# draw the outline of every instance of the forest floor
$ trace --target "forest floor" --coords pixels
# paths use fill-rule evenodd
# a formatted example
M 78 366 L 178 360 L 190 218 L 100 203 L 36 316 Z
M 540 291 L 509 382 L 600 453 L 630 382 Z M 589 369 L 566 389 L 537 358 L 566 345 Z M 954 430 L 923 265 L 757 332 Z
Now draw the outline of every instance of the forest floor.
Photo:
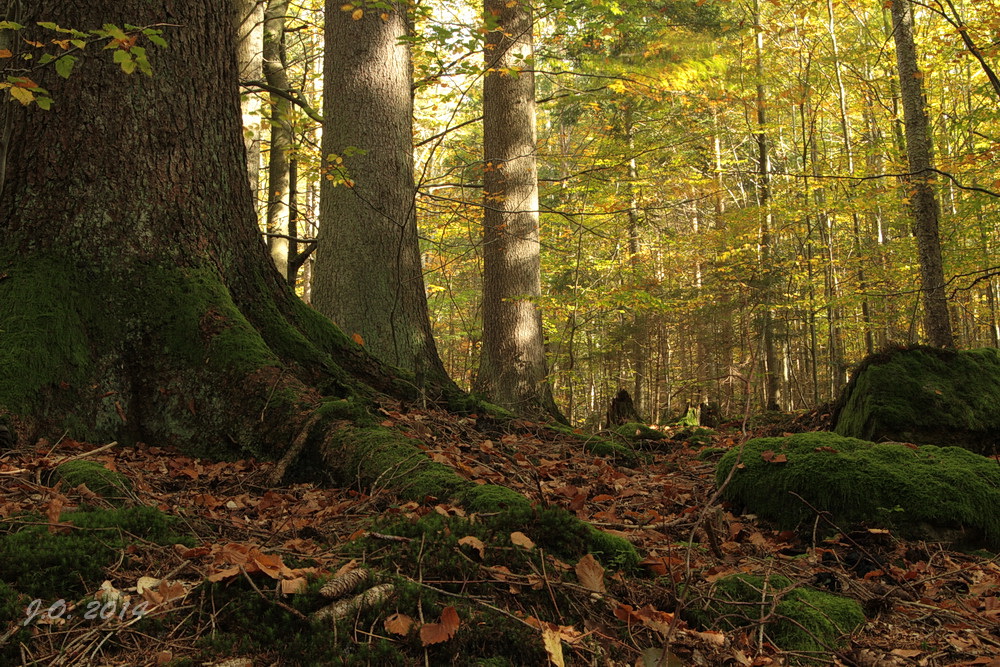
M 1000 667 L 1000 560 L 982 552 L 962 554 L 938 544 L 902 541 L 883 529 L 856 530 L 812 543 L 789 531 L 775 531 L 714 501 L 716 448 L 738 447 L 750 437 L 824 428 L 826 415 L 815 413 L 746 433 L 737 429 L 692 441 L 674 439 L 643 442 L 647 463 L 632 469 L 582 451 L 581 440 L 520 420 L 487 434 L 477 428 L 476 418 L 383 404 L 382 422 L 424 443 L 427 454 L 467 478 L 513 488 L 541 506 L 560 506 L 599 528 L 632 541 L 644 558 L 637 572 L 625 575 L 584 559 L 575 565 L 550 559 L 553 568 L 575 573 L 592 606 L 583 625 L 565 625 L 554 595 L 551 608 L 518 608 L 517 591 L 566 583 L 545 570 L 526 576 L 483 565 L 481 575 L 504 594 L 474 601 L 538 629 L 538 641 L 547 640 L 550 664 L 705 665 L 780 665 L 795 659 L 772 645 L 760 626 L 699 630 L 684 611 L 712 592 L 712 582 L 731 573 L 781 574 L 796 582 L 854 598 L 862 604 L 868 623 L 819 663 L 871 667 L 898 665 L 952 665 Z M 0 627 L 0 646 L 16 642 L 21 664 L 111 665 L 201 664 L 238 666 L 284 664 L 281 645 L 257 655 L 231 655 L 205 663 L 204 643 L 222 612 L 204 592 L 206 581 L 248 585 L 271 606 L 302 616 L 281 597 L 315 574 L 342 574 L 359 563 L 347 546 L 361 536 L 394 539 L 372 532 L 371 521 L 378 517 L 462 516 L 463 509 L 440 502 L 403 502 L 385 491 L 298 485 L 270 489 L 264 484 L 274 464 L 254 461 L 208 462 L 152 445 L 103 447 L 67 440 L 0 454 L 0 522 L 8 532 L 27 511 L 49 516 L 49 531 L 63 530 L 59 512 L 99 500 L 88 488 L 51 485 L 49 471 L 68 458 L 88 458 L 129 478 L 136 501 L 180 518 L 179 531 L 195 538 L 194 547 L 135 540 L 105 572 L 108 582 L 86 581 L 88 592 L 101 598 L 145 603 L 142 616 L 112 613 L 106 620 L 84 613 L 89 598 L 31 602 L 13 628 Z M 359 628 L 352 641 L 407 634 L 414 619 L 396 613 L 380 628 Z M 423 644 L 452 641 L 459 619 L 442 617 L 441 624 L 423 623 Z M 586 636 L 614 644 L 621 659 L 596 658 Z M 484 546 L 470 539 L 472 559 Z M 155 633 L 141 621 L 159 618 Z M 435 664 L 425 654 L 419 664 Z

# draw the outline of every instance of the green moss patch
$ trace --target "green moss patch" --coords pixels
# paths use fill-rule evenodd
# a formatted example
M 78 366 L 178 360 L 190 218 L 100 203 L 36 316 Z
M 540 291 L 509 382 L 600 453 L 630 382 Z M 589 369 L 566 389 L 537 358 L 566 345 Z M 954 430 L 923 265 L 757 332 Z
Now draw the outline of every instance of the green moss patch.
M 92 314 L 93 302 L 86 289 L 65 264 L 53 261 L 25 261 L 9 271 L 0 282 L 0 405 L 15 413 L 30 414 L 49 389 L 57 385 L 76 386 L 89 376 L 93 360 L 85 324 Z
M 553 423 L 548 425 L 548 428 L 581 441 L 584 450 L 594 455 L 611 458 L 627 466 L 632 467 L 639 465 L 642 460 L 640 455 L 631 447 L 626 439 L 619 442 L 596 436 L 589 436 L 582 434 L 580 430 L 561 424 Z
M 109 470 L 99 463 L 91 461 L 76 460 L 66 462 L 56 467 L 54 471 L 54 479 L 62 480 L 64 488 L 74 488 L 82 484 L 96 494 L 107 500 L 118 503 L 127 499 L 131 496 L 132 486 L 130 480 L 120 473 Z
M 352 486 L 356 484 L 375 489 L 387 489 L 402 497 L 422 502 L 429 498 L 454 500 L 471 512 L 511 515 L 532 511 L 530 502 L 522 495 L 508 488 L 492 485 L 478 485 L 459 476 L 452 468 L 431 460 L 415 441 L 387 428 L 358 428 L 348 427 L 336 431 L 325 447 L 324 460 L 345 485 Z M 622 538 L 598 531 L 563 510 L 559 510 L 576 529 L 584 532 L 595 554 L 602 554 L 619 567 L 631 567 L 640 559 L 633 545 Z
M 47 525 L 28 525 L 15 519 L 0 524 L 0 531 L 5 532 L 0 538 L 0 579 L 8 583 L 18 591 L 31 597 L 51 601 L 79 597 L 90 589 L 96 589 L 105 577 L 105 568 L 118 562 L 127 546 L 139 538 L 165 545 L 179 542 L 194 546 L 193 540 L 175 535 L 172 529 L 173 519 L 152 507 L 141 506 L 123 509 L 68 512 L 62 515 L 60 521 L 73 526 L 66 533 L 50 533 Z
M 832 520 L 844 528 L 853 523 L 895 527 L 915 536 L 936 539 L 941 534 L 927 529 L 963 529 L 963 541 L 995 547 L 1000 545 L 1000 469 L 994 461 L 959 447 L 912 447 L 895 443 L 879 444 L 823 432 L 797 434 L 783 438 L 762 438 L 748 441 L 741 450 L 735 448 L 722 457 L 716 469 L 716 481 L 721 485 L 738 460 L 742 463 L 724 490 L 724 497 L 787 529 L 812 520 L 815 512 L 801 500 L 832 515 Z
M 380 427 L 370 428 L 347 427 L 336 431 L 324 449 L 324 460 L 340 478 L 340 482 L 349 487 L 359 484 L 372 489 L 387 488 L 403 497 L 423 501 L 426 497 L 449 498 L 469 483 L 459 476 L 449 467 L 432 461 L 413 441 L 394 430 Z
M 793 587 L 793 583 L 785 577 L 776 575 L 765 577 L 743 574 L 738 574 L 718 579 L 706 602 L 692 613 L 698 622 L 707 626 L 729 630 L 763 623 L 766 636 L 774 645 L 784 650 L 820 657 L 826 656 L 844 644 L 844 637 L 858 629 L 866 620 L 859 604 L 853 600 L 805 587 Z
M 657 440 L 668 439 L 667 435 L 657 430 L 640 423 L 630 422 L 613 428 L 612 431 L 615 435 L 628 441 L 647 440 Z
M 890 350 L 867 358 L 855 372 L 838 403 L 835 419 L 835 431 L 842 435 L 876 441 L 893 440 L 928 444 L 964 446 L 981 453 L 991 453 L 1000 433 L 1000 350 L 992 348 L 960 351 L 918 347 Z
M 246 318 L 233 301 L 229 291 L 216 273 L 203 269 L 186 269 L 171 267 L 150 267 L 144 279 L 149 283 L 142 291 L 146 299 L 138 305 L 137 321 L 152 322 L 152 332 L 163 347 L 163 352 L 195 364 L 204 364 L 216 371 L 235 374 L 247 374 L 266 366 L 278 364 L 278 360 L 256 329 Z

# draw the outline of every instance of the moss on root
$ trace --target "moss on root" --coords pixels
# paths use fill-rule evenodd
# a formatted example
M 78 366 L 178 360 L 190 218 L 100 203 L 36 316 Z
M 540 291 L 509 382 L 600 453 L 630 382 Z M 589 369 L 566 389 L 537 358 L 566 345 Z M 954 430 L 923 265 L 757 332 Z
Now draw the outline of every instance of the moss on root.
M 982 453 L 991 453 L 1000 434 L 1000 350 L 992 348 L 958 351 L 924 347 L 887 350 L 867 358 L 854 373 L 835 410 L 835 431 L 841 435 L 876 441 L 885 439 L 925 444 L 960 445 Z
M 322 453 L 324 460 L 339 481 L 347 486 L 360 485 L 367 488 L 388 488 L 403 497 L 422 501 L 427 497 L 448 498 L 468 483 L 447 466 L 432 461 L 413 441 L 394 430 L 380 427 L 363 428 L 346 427 L 331 433 Z
M 916 448 L 896 443 L 878 444 L 828 433 L 802 433 L 783 438 L 762 438 L 748 441 L 741 450 L 735 448 L 722 457 L 716 469 L 716 480 L 721 485 L 739 459 L 742 464 L 725 488 L 723 497 L 787 529 L 814 519 L 814 509 L 829 512 L 838 526 L 859 523 L 900 528 L 904 533 L 935 539 L 943 535 L 937 530 L 958 529 L 965 532 L 948 536 L 973 544 L 979 543 L 994 548 L 1000 547 L 1000 515 L 995 511 L 1000 504 L 1000 467 L 993 461 L 962 448 L 926 446 Z M 784 455 L 788 462 L 775 462 L 776 455 Z
M 692 614 L 700 624 L 728 630 L 735 628 L 756 625 L 763 619 L 766 636 L 781 649 L 809 655 L 816 658 L 824 658 L 843 645 L 845 637 L 860 627 L 866 620 L 859 604 L 853 600 L 805 587 L 794 587 L 790 580 L 782 576 L 774 575 L 767 578 L 748 574 L 735 574 L 716 581 L 707 601 L 700 608 L 692 610 Z
M 471 512 L 482 513 L 500 513 L 515 522 L 534 511 L 529 500 L 511 489 L 493 485 L 478 485 L 459 476 L 452 468 L 432 461 L 416 442 L 391 429 L 347 427 L 334 432 L 324 446 L 323 458 L 340 482 L 349 486 L 356 484 L 375 489 L 385 488 L 402 497 L 422 502 L 429 498 L 454 500 Z M 622 538 L 598 531 L 563 510 L 557 510 L 564 518 L 565 523 L 584 536 L 582 540 L 589 550 L 601 555 L 618 567 L 630 568 L 639 561 L 639 556 L 633 545 Z

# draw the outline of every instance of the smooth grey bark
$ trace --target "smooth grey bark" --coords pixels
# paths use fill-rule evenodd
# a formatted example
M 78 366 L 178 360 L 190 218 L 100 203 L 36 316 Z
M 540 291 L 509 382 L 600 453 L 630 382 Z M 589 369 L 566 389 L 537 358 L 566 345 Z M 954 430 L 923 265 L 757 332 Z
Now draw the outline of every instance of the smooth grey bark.
M 282 236 L 288 236 L 289 198 L 289 154 L 295 145 L 292 123 L 292 106 L 286 97 L 271 93 L 269 97 L 270 113 L 270 148 L 268 162 L 268 174 L 266 220 L 267 240 L 272 260 L 281 275 L 287 278 L 289 270 L 288 240 Z M 286 17 L 290 0 L 269 0 L 264 14 L 263 35 L 263 71 L 267 85 L 282 91 L 290 89 L 286 67 L 284 46 Z
M 939 207 L 934 188 L 936 174 L 933 168 L 933 152 L 931 135 L 923 96 L 922 75 L 919 69 L 913 34 L 912 4 L 907 0 L 893 0 L 891 9 L 901 101 L 904 114 L 904 125 L 909 174 L 905 177 L 913 219 L 913 233 L 916 239 L 920 268 L 925 334 L 932 345 L 940 347 L 955 347 L 948 308 L 939 231 Z
M 412 127 L 412 71 L 408 44 L 400 40 L 410 32 L 406 3 L 393 3 L 391 11 L 366 11 L 358 21 L 340 7 L 342 3 L 331 0 L 326 4 L 324 115 L 322 150 L 326 174 L 321 187 L 319 238 L 313 280 L 313 306 L 331 318 L 347 333 L 360 335 L 366 348 L 381 360 L 414 372 L 419 380 L 425 376 L 446 378 L 432 335 L 423 280 L 416 222 Z
M 530 6 L 523 0 L 484 0 L 484 16 L 488 26 L 484 52 L 483 115 L 484 194 L 483 239 L 483 340 L 480 364 L 474 388 L 498 404 L 519 414 L 559 416 L 548 382 L 541 314 L 537 301 L 541 293 L 535 113 L 535 91 L 533 67 L 533 20 Z
M 263 69 L 263 25 L 265 0 L 235 0 L 237 14 L 237 58 L 240 81 L 260 80 Z M 244 142 L 247 153 L 247 167 L 251 191 L 256 199 L 259 189 L 261 146 L 261 98 L 256 94 L 244 92 L 241 97 L 241 107 L 244 131 Z

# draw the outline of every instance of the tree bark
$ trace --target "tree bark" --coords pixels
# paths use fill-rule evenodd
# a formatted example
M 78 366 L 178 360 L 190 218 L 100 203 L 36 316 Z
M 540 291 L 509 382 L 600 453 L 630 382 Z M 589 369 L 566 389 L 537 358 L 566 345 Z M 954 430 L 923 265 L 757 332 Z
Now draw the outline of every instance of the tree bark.
M 237 53 L 240 81 L 255 81 L 261 78 L 263 70 L 263 25 L 265 0 L 234 0 L 237 8 L 237 28 L 238 32 Z M 256 198 L 259 188 L 259 180 L 261 149 L 261 97 L 255 93 L 244 93 L 241 97 L 241 107 L 244 131 L 244 138 L 247 154 L 247 166 L 252 195 Z
M 925 333 L 931 344 L 940 347 L 955 347 L 948 308 L 939 231 L 939 207 L 934 190 L 933 151 L 929 124 L 923 97 L 922 74 L 919 69 L 912 28 L 912 6 L 909 0 L 894 0 L 891 4 L 892 21 L 903 111 L 909 173 L 905 180 L 908 186 L 913 222 L 913 232 L 916 239 L 920 266 Z
M 270 92 L 269 96 L 270 114 L 270 148 L 269 152 L 266 218 L 267 241 L 272 259 L 280 274 L 287 277 L 289 260 L 288 240 L 282 236 L 288 236 L 289 200 L 289 155 L 294 146 L 294 136 L 292 122 L 292 104 L 284 97 Z M 286 67 L 284 48 L 285 18 L 288 12 L 289 0 L 268 0 L 264 14 L 263 35 L 263 70 L 266 82 L 271 87 L 280 90 L 289 90 L 289 83 Z
M 483 264 L 483 342 L 480 363 L 474 389 L 500 405 L 519 414 L 558 416 L 547 375 L 541 312 L 536 301 L 541 293 L 535 114 L 535 92 L 533 66 L 532 11 L 525 1 L 485 0 L 484 15 L 489 31 L 486 37 L 483 94 L 484 205 Z
M 136 0 L 39 0 L 27 6 L 24 38 L 48 39 L 34 24 L 44 20 L 85 30 L 107 23 L 149 25 L 167 20 L 182 27 L 164 32 L 171 48 L 160 51 L 140 37 L 137 44 L 149 48 L 155 76 L 125 76 L 107 53 L 94 48 L 66 81 L 44 67 L 36 76 L 56 101 L 51 111 L 11 104 L 11 169 L 0 195 L 0 414 L 11 416 L 22 441 L 69 432 L 78 439 L 138 441 L 277 456 L 308 422 L 319 428 L 333 419 L 324 408 L 334 398 L 373 396 L 376 390 L 403 394 L 407 388 L 324 318 L 297 299 L 274 269 L 255 224 L 241 131 L 233 4 L 176 0 L 165 18 L 162 5 Z
M 761 338 L 764 382 L 764 407 L 768 410 L 779 410 L 780 386 L 780 377 L 778 373 L 778 359 L 774 328 L 773 289 L 774 276 L 771 257 L 773 253 L 771 191 L 771 167 L 766 122 L 766 89 L 764 83 L 763 50 L 763 28 L 758 0 L 754 0 L 753 13 L 755 33 L 756 115 L 757 122 L 756 139 L 758 149 L 758 172 L 757 189 L 758 205 L 761 210 L 760 241 L 760 263 L 761 273 L 759 290 L 761 313 L 759 317 L 759 330 Z
M 391 11 L 367 9 L 358 20 L 339 3 L 329 0 L 326 9 L 323 154 L 327 172 L 322 184 L 319 240 L 313 283 L 313 304 L 349 334 L 358 334 L 369 351 L 384 361 L 423 376 L 447 380 L 430 328 L 417 232 L 412 137 L 412 76 L 409 46 L 401 40 L 409 33 L 406 3 L 393 3 Z

